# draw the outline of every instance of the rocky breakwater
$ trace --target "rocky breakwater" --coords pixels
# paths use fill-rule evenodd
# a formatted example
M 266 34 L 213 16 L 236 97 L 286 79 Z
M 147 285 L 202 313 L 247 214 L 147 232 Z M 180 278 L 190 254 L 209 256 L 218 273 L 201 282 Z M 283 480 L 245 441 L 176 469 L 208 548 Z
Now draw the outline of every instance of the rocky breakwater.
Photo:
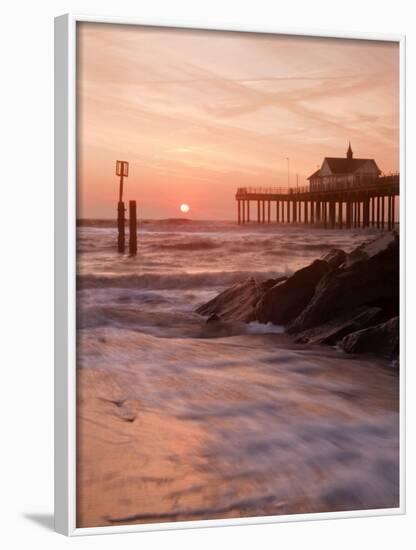
M 330 253 L 299 270 L 289 277 L 261 281 L 251 278 L 224 291 L 212 300 L 198 308 L 197 312 L 208 317 L 213 321 L 236 321 L 270 323 L 284 326 L 297 342 L 306 343 L 337 344 L 348 353 L 372 353 L 396 359 L 399 351 L 399 235 L 392 231 L 363 244 L 347 255 L 343 250 L 333 249 Z

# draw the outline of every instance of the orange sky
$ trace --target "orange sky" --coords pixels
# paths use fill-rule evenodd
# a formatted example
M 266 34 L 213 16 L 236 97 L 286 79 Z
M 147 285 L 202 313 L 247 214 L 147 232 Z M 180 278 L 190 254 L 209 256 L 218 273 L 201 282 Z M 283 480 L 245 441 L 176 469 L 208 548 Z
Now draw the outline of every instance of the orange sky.
M 78 90 L 78 218 L 115 218 L 119 182 L 115 174 L 115 160 L 120 159 L 130 161 L 130 174 L 125 183 L 125 200 L 137 199 L 140 218 L 181 217 L 180 203 L 188 203 L 191 209 L 188 217 L 198 219 L 234 219 L 236 210 L 234 196 L 237 186 L 287 186 L 287 156 L 290 160 L 291 185 L 306 185 L 306 179 L 321 163 L 324 156 L 344 156 L 350 139 L 355 156 L 374 158 L 383 172 L 397 171 L 399 167 L 399 46 L 392 43 L 155 28 L 106 24 L 78 23 Z

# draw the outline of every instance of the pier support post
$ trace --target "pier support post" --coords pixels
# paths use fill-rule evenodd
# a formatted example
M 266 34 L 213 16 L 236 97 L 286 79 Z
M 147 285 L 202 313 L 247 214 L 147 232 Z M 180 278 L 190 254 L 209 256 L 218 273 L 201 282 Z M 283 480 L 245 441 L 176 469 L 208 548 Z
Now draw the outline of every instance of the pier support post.
M 262 222 L 264 225 L 265 221 L 265 200 L 263 200 L 262 203 Z
M 309 223 L 309 211 L 308 213 L 309 205 L 309 201 L 304 201 L 304 223 L 307 224 Z
M 257 200 L 257 221 L 260 225 L 260 202 L 261 201 Z
M 314 224 L 315 221 L 314 216 L 315 205 L 315 201 L 312 200 L 310 203 L 310 218 L 311 224 Z
M 338 220 L 339 228 L 342 229 L 343 227 L 343 202 L 341 201 L 339 201 L 338 206 Z
M 392 221 L 392 227 L 391 229 L 393 230 L 395 226 L 395 195 L 392 195 L 391 199 L 392 203 L 392 215 L 391 213 Z
M 385 226 L 385 198 L 383 195 L 381 198 L 381 226 L 383 230 Z
M 334 229 L 336 224 L 336 203 L 335 201 L 331 201 L 330 203 L 331 215 L 330 225 L 331 229 Z
M 279 223 L 280 213 L 280 202 L 278 201 L 276 201 L 276 222 Z
M 125 209 L 123 201 L 118 201 L 118 213 L 117 217 L 118 233 L 118 252 L 123 253 L 125 250 Z
M 130 200 L 129 203 L 129 253 L 134 256 L 137 252 L 137 221 L 136 200 Z
M 374 227 L 375 225 L 375 197 L 372 197 L 371 200 L 371 226 Z
M 388 202 L 387 207 L 388 212 L 387 213 L 388 217 L 387 222 L 387 227 L 389 232 L 392 228 L 391 223 L 391 196 L 388 196 L 387 199 Z
M 376 224 L 377 228 L 380 228 L 380 198 L 381 197 L 377 196 L 377 212 L 376 216 L 377 218 L 377 222 Z
M 247 203 L 247 223 L 250 223 L 250 200 L 248 200 Z
M 268 209 L 267 207 L 268 215 L 268 222 L 270 225 L 271 219 L 271 202 L 269 199 L 268 204 Z
M 292 218 L 293 223 L 296 224 L 297 222 L 297 201 L 292 201 L 292 209 L 293 213 Z

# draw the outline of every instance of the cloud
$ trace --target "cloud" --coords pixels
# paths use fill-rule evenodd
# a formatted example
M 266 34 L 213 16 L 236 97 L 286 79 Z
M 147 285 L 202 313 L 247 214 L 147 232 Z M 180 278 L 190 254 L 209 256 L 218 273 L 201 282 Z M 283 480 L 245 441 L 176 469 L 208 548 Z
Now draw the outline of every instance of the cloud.
M 343 155 L 347 140 L 352 139 L 354 151 L 362 156 L 373 155 L 387 172 L 398 167 L 398 48 L 393 44 L 371 42 L 254 35 L 249 33 L 226 33 L 88 24 L 79 26 L 78 41 L 78 124 L 81 165 L 80 176 L 90 198 L 99 195 L 103 185 L 112 186 L 113 169 L 107 160 L 122 154 L 136 164 L 136 171 L 147 175 L 141 182 L 141 190 L 152 195 L 151 181 L 171 189 L 173 179 L 187 181 L 194 193 L 206 194 L 205 186 L 211 177 L 216 183 L 221 176 L 224 193 L 232 197 L 239 180 L 251 181 L 259 185 L 285 176 L 285 156 L 290 156 L 293 170 L 304 177 L 326 156 Z

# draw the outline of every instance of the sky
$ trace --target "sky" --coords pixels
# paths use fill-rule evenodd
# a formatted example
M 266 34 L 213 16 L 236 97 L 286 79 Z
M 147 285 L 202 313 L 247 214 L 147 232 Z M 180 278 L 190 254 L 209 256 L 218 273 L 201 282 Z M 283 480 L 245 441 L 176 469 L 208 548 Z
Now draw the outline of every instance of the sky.
M 91 23 L 77 23 L 77 172 L 78 218 L 116 218 L 119 180 L 115 174 L 116 159 L 130 162 L 129 176 L 124 183 L 124 201 L 137 200 L 140 219 L 183 217 L 179 206 L 185 202 L 191 208 L 186 217 L 193 219 L 236 219 L 235 192 L 239 186 L 274 187 L 304 185 L 326 156 L 344 157 L 350 140 L 355 158 L 374 158 L 383 173 L 397 172 L 399 168 L 399 47 L 397 43 L 179 29 Z

